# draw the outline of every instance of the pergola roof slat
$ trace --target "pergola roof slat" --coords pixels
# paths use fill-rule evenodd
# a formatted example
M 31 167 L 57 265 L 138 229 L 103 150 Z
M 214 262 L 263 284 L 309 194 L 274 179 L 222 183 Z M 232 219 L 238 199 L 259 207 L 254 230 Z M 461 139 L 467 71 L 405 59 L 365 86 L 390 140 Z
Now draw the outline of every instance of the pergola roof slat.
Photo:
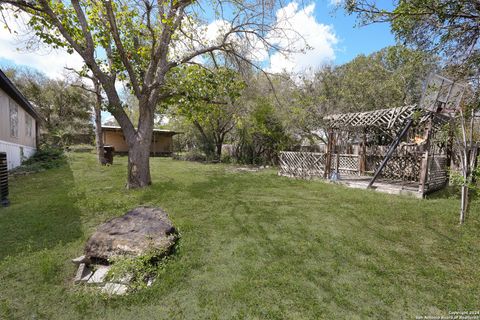
M 372 111 L 340 114 L 333 114 L 324 118 L 332 128 L 357 131 L 355 130 L 366 129 L 369 127 L 373 127 L 391 130 L 397 129 L 403 126 L 414 114 L 416 111 L 422 110 L 415 105 L 408 105 L 410 106 L 397 107 L 399 108 L 381 109 Z M 422 117 L 422 122 L 425 118 L 427 117 Z

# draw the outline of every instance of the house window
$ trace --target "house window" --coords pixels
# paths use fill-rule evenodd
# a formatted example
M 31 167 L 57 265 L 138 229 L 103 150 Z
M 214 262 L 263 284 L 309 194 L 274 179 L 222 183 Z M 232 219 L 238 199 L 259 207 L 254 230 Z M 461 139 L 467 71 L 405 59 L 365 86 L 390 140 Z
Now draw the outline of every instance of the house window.
M 11 137 L 19 138 L 18 137 L 18 107 L 16 103 L 12 100 L 9 100 L 9 105 L 10 125 L 10 131 Z
M 25 118 L 25 133 L 27 137 L 32 137 L 32 118 L 28 115 L 26 113 Z

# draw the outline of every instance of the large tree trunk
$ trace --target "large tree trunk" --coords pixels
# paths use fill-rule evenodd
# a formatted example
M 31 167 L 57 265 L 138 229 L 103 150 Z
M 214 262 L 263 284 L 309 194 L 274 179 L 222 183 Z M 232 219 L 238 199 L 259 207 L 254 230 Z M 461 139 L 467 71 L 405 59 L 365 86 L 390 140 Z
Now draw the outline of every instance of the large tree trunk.
M 140 112 L 138 124 L 138 129 L 133 134 L 129 134 L 124 131 L 125 136 L 129 147 L 128 158 L 128 173 L 127 188 L 132 189 L 145 187 L 151 184 L 150 166 L 149 165 L 150 151 L 153 133 L 153 112 L 154 108 L 149 104 L 148 99 L 140 100 Z
M 95 131 L 96 145 L 99 163 L 104 164 L 106 163 L 104 155 L 104 146 L 102 126 L 101 117 L 101 108 L 102 100 L 100 88 L 98 82 L 94 82 L 97 96 L 96 104 L 94 108 L 95 112 Z
M 98 156 L 98 160 L 100 164 L 105 164 L 104 149 L 103 133 L 102 129 L 101 116 L 101 111 L 100 109 L 95 107 L 95 131 L 96 147 Z
M 128 155 L 128 175 L 127 188 L 131 189 L 136 188 L 141 188 L 147 186 L 151 184 L 151 179 L 149 162 L 150 152 L 150 140 L 142 139 L 142 142 L 139 138 L 137 142 L 130 145 Z
M 222 150 L 223 143 L 217 143 L 216 146 L 216 151 L 218 160 L 221 160 Z

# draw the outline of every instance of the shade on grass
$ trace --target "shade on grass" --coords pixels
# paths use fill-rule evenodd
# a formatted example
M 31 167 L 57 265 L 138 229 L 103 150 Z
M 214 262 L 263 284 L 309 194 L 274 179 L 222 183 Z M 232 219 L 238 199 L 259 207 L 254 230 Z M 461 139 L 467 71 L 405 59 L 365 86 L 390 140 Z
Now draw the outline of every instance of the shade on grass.
M 151 159 L 153 186 L 142 190 L 124 190 L 126 158 L 116 157 L 114 166 L 101 168 L 91 154 L 70 154 L 69 166 L 15 179 L 11 183 L 11 207 L 0 210 L 0 318 L 31 319 L 183 319 L 285 319 L 410 319 L 420 315 L 446 315 L 449 311 L 480 310 L 480 278 L 479 203 L 473 204 L 468 222 L 462 228 L 457 225 L 458 200 L 437 198 L 424 200 L 382 194 L 318 182 L 294 180 L 277 176 L 274 170 L 255 172 L 236 172 L 228 165 L 208 165 L 157 158 Z M 81 254 L 84 243 L 97 225 L 138 205 L 162 206 L 168 213 L 182 234 L 179 250 L 163 269 L 152 287 L 128 296 L 109 298 L 72 284 L 75 267 L 69 260 Z

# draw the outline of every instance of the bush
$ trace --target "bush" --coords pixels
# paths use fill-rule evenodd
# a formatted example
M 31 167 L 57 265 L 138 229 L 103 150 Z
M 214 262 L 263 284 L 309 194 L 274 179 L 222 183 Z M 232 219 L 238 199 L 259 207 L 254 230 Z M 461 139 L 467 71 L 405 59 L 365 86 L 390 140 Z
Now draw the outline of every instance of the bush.
M 196 149 L 192 149 L 192 150 L 186 152 L 182 154 L 176 154 L 174 155 L 174 159 L 179 160 L 190 161 L 194 161 L 203 162 L 207 160 L 207 158 L 204 153 Z
M 66 158 L 64 154 L 63 149 L 56 147 L 47 146 L 43 146 L 31 157 L 23 161 L 21 166 L 18 167 L 13 170 L 12 173 L 21 173 L 36 172 L 59 167 L 66 163 Z
M 222 154 L 221 158 L 221 162 L 223 163 L 230 164 L 228 163 L 233 163 L 234 158 L 231 155 L 227 154 Z

